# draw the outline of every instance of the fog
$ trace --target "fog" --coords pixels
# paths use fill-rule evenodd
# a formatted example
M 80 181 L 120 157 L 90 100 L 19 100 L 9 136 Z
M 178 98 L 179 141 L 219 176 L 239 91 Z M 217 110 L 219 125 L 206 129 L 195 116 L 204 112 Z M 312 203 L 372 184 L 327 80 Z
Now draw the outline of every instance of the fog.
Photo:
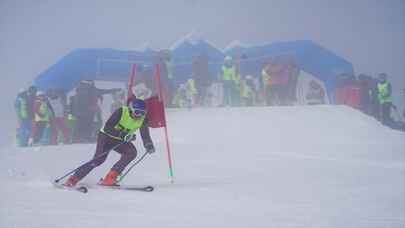
M 3 129 L 0 139 L 0 145 L 13 143 L 13 137 L 15 130 L 15 121 L 13 105 L 15 95 L 19 88 L 27 87 L 37 75 L 75 48 L 113 48 L 127 50 L 135 49 L 147 41 L 153 49 L 168 48 L 178 39 L 191 31 L 195 31 L 215 46 L 222 49 L 233 40 L 238 40 L 248 45 L 255 45 L 283 41 L 309 39 L 333 51 L 353 64 L 356 74 L 366 73 L 374 76 L 381 72 L 386 72 L 393 86 L 394 92 L 394 103 L 402 107 L 404 96 L 401 91 L 405 86 L 405 1 L 398 0 L 384 1 L 363 0 L 353 1 L 326 1 L 322 0 L 300 1 L 253 1 L 174 0 L 168 1 L 144 0 L 108 1 L 104 0 L 92 1 L 54 1 L 40 0 L 36 1 L 0 0 L 0 41 L 1 107 L 1 125 Z

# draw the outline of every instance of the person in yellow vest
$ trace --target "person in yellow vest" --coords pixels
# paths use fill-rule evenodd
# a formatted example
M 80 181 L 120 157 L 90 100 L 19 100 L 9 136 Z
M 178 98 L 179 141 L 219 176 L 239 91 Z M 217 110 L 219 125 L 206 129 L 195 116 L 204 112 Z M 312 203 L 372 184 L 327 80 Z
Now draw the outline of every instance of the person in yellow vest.
M 181 83 L 176 91 L 176 92 L 172 100 L 172 104 L 176 107 L 183 108 L 188 107 L 186 108 L 191 108 L 191 102 L 189 99 L 187 90 L 187 86 L 185 83 Z
M 244 78 L 246 79 L 241 80 L 241 92 L 242 104 L 245 106 L 253 106 L 255 101 L 256 95 L 254 81 L 251 75 L 248 75 Z
M 232 106 L 236 104 L 237 98 L 236 96 L 239 95 L 239 90 L 238 92 L 240 78 L 237 73 L 236 68 L 233 63 L 232 61 L 232 57 L 228 56 L 226 56 L 224 60 L 224 63 L 221 69 L 221 73 L 220 78 L 222 82 L 223 86 L 223 106 Z
M 379 102 L 380 110 L 380 121 L 385 125 L 390 125 L 392 124 L 391 113 L 391 109 L 393 105 L 392 102 L 392 89 L 391 85 L 387 80 L 387 75 L 384 73 L 380 73 L 378 77 L 379 81 L 377 85 L 377 97 Z
M 53 110 L 46 95 L 44 91 L 39 91 L 36 98 L 34 108 L 34 114 L 35 128 L 33 137 L 32 142 L 33 145 L 42 144 L 42 145 L 46 145 L 50 143 L 50 135 L 51 119 L 53 116 Z M 31 139 L 30 141 L 29 139 L 30 143 L 31 145 Z
M 16 98 L 14 105 L 15 105 L 15 109 L 17 116 L 17 130 L 16 134 L 17 144 L 18 146 L 22 146 L 24 147 L 28 145 L 28 139 L 30 134 L 31 124 L 30 117 L 29 119 L 28 112 L 29 112 L 28 107 L 28 92 L 24 90 L 20 90 Z
M 87 163 L 79 169 L 71 176 L 67 180 L 63 185 L 67 187 L 73 187 L 82 179 L 86 176 L 96 167 L 101 165 L 106 159 L 110 151 L 114 150 L 122 156 L 113 166 L 104 178 L 101 179 L 99 183 L 101 185 L 114 186 L 118 177 L 128 164 L 136 158 L 137 154 L 137 150 L 131 141 L 135 140 L 135 132 L 139 129 L 146 152 L 150 154 L 156 152 L 150 135 L 146 117 L 146 113 L 147 111 L 145 102 L 143 100 L 135 98 L 130 102 L 128 106 L 123 106 L 115 111 L 109 118 L 102 129 L 99 131 L 97 141 L 96 150 L 92 162 Z
M 268 64 L 264 66 L 261 73 L 262 79 L 263 90 L 262 91 L 264 96 L 264 100 L 267 106 L 268 105 L 272 105 L 272 98 L 271 81 L 271 77 L 269 73 L 270 69 L 269 71 L 270 64 Z
M 75 134 L 76 124 L 76 120 L 75 113 L 76 113 L 74 109 L 77 106 L 74 104 L 77 98 L 77 96 L 75 95 L 69 97 L 69 100 L 66 111 L 67 112 L 66 115 L 67 115 L 66 120 L 67 127 L 69 128 L 69 137 L 68 142 L 69 144 L 73 143 L 73 137 Z
M 187 80 L 186 85 L 187 97 L 189 98 L 191 107 L 195 106 L 196 105 L 196 101 L 198 93 L 198 92 L 195 85 L 195 80 L 191 78 Z

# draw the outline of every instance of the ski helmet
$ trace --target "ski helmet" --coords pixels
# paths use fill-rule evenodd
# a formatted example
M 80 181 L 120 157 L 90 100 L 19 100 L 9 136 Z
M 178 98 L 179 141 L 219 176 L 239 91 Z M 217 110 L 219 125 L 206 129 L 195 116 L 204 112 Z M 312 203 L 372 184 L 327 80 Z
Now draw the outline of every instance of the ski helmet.
M 141 117 L 146 115 L 146 104 L 143 100 L 135 98 L 131 101 L 130 105 L 129 109 L 130 108 L 134 116 L 135 115 L 137 117 Z

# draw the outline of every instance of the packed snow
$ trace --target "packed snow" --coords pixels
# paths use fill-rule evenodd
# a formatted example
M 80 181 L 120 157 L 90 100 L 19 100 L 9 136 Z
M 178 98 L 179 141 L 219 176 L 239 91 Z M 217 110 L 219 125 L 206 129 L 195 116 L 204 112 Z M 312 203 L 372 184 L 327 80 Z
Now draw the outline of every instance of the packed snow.
M 47 146 L 29 148 L 5 147 L 0 150 L 0 228 L 27 227 L 49 228 L 152 227 L 166 228 L 249 227 L 313 227 L 354 228 L 405 227 L 405 133 L 386 128 L 372 118 L 346 106 L 297 106 L 290 107 L 212 108 L 198 108 L 190 110 L 172 109 L 167 110 L 169 139 L 174 162 L 174 183 L 169 183 L 167 156 L 163 129 L 151 129 L 157 152 L 146 157 L 126 178 L 123 182 L 130 185 L 155 185 L 155 191 L 150 193 L 104 189 L 90 189 L 87 194 L 54 188 L 50 182 L 92 158 L 95 144 Z M 96 169 L 81 182 L 88 184 L 96 183 L 118 158 L 118 153 L 112 152 L 105 163 Z M 139 156 L 145 151 L 137 140 Z

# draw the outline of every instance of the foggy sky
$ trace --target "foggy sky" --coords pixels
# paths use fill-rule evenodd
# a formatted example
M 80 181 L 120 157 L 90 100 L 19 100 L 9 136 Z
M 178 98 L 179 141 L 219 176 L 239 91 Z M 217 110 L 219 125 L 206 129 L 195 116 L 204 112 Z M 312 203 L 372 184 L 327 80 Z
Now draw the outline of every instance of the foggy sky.
M 155 49 L 168 48 L 178 39 L 193 30 L 215 46 L 222 49 L 234 39 L 249 45 L 256 45 L 278 41 L 309 39 L 335 52 L 353 63 L 356 74 L 365 73 L 375 75 L 381 72 L 386 72 L 393 84 L 396 103 L 402 94 L 399 90 L 405 87 L 405 1 L 401 0 L 378 1 L 374 0 L 342 1 L 305 0 L 288 1 L 252 0 L 248 1 L 182 0 L 159 1 L 155 0 L 99 0 L 89 1 L 81 0 L 61 1 L 39 0 L 0 0 L 0 82 L 8 85 L 0 92 L 3 106 L 1 110 L 2 116 L 13 118 L 14 113 L 12 105 L 16 93 L 19 88 L 28 86 L 37 75 L 75 48 L 112 48 L 128 50 L 134 49 L 146 41 Z M 8 123 L 14 131 L 15 123 Z

